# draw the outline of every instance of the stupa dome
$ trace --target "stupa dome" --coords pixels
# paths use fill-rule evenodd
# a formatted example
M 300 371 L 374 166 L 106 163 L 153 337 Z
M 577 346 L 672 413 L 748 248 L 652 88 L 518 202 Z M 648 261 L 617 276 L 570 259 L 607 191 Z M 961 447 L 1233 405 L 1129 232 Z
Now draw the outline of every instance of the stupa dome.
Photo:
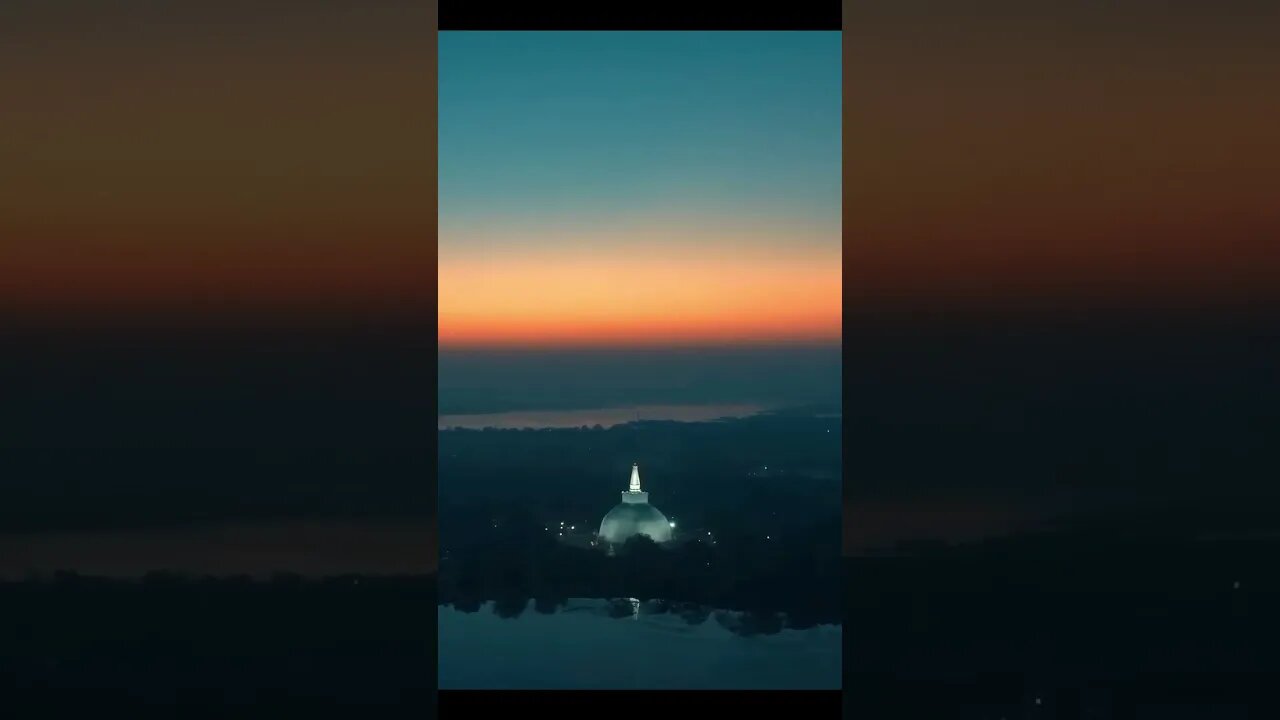
M 628 539 L 636 535 L 646 535 L 655 542 L 662 543 L 672 540 L 672 529 L 669 521 L 658 509 L 648 503 L 648 494 L 640 489 L 638 466 L 633 464 L 629 489 L 621 493 L 621 502 L 607 513 L 602 521 L 598 535 L 602 541 L 615 544 L 625 543 Z

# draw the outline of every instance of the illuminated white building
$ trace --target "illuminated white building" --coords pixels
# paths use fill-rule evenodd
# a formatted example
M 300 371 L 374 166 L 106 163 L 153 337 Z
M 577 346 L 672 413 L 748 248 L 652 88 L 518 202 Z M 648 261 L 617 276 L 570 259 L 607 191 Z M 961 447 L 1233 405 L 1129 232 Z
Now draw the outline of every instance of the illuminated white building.
M 657 509 L 648 503 L 648 493 L 641 490 L 638 465 L 633 464 L 628 490 L 621 492 L 621 502 L 606 514 L 601 524 L 598 536 L 600 541 L 612 544 L 622 544 L 634 535 L 646 535 L 655 542 L 664 543 L 672 540 L 673 524 Z

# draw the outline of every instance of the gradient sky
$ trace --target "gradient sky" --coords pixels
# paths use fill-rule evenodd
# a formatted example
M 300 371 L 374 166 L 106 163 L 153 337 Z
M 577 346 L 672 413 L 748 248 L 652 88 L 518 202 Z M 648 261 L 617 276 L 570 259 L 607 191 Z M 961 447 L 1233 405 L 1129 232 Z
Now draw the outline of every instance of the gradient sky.
M 0 547 L 0 557 L 27 552 L 30 568 L 131 574 L 164 565 L 195 572 L 276 569 L 332 572 L 325 559 L 373 571 L 433 555 L 435 480 L 430 430 L 432 345 L 427 331 L 435 305 L 435 6 L 433 0 L 132 0 L 126 2 L 9 0 L 0 3 L 0 347 L 0 426 L 21 429 L 0 437 L 7 468 L 0 480 L 0 531 L 22 535 Z M 277 521 L 301 517 L 314 531 L 267 527 L 236 538 L 213 528 L 152 534 L 147 527 Z M 382 464 L 378 471 L 349 471 L 328 485 L 317 479 L 341 462 L 312 463 L 317 447 Z M 375 529 L 406 506 L 416 508 L 423 533 Z M 349 533 L 326 524 L 324 503 L 366 529 Z M 383 514 L 362 503 L 399 493 Z M 202 469 L 221 464 L 235 469 L 199 479 Z M 278 455 L 300 442 L 310 449 Z M 0 575 L 19 570 L 0 561 Z M 228 492 L 237 502 L 217 508 Z
M 184 325 L 209 316 L 241 323 L 284 317 L 290 322 L 345 317 L 429 317 L 434 246 L 434 5 L 408 0 L 302 2 L 298 0 L 97 3 L 82 0 L 54 3 L 16 0 L 0 5 L 0 216 L 0 315 L 26 322 L 138 321 L 159 317 Z
M 439 124 L 439 340 L 444 346 L 719 342 L 830 341 L 840 337 L 841 305 L 841 70 L 839 33 L 446 33 L 440 35 Z
M 1123 508 L 1173 508 L 1188 525 L 1273 504 L 1274 457 L 1256 428 L 1269 428 L 1276 403 L 1274 321 L 1280 303 L 1280 51 L 1280 4 L 1253 0 L 1130 0 L 1094 3 L 1087 0 L 877 0 L 845 3 L 847 104 L 844 129 L 845 297 L 849 305 L 844 381 L 855 402 L 844 407 L 852 462 L 845 487 L 847 552 L 917 537 L 965 540 Z
M 849 100 L 845 128 L 846 296 L 859 313 L 897 309 L 1174 309 L 1225 307 L 1279 302 L 1280 170 L 1280 58 L 1275 41 L 1280 5 L 1246 0 L 1207 3 L 1130 0 L 1124 3 L 907 0 L 848 4 L 845 15 Z

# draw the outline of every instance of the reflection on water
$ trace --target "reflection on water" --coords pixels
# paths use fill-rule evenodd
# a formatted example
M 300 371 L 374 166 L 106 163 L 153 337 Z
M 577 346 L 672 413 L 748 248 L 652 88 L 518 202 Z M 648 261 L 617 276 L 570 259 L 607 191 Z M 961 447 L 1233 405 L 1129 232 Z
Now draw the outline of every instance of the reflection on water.
M 518 411 L 484 414 L 462 414 L 442 415 L 438 417 L 438 429 L 482 429 L 488 427 L 500 429 L 540 428 L 571 428 L 600 426 L 606 427 L 643 420 L 650 421 L 661 420 L 693 422 L 754 415 L 765 409 L 761 406 L 750 404 L 722 404 L 718 405 L 650 405 L 574 410 L 540 410 Z
M 729 612 L 697 605 L 623 599 L 572 599 L 565 603 L 517 600 L 489 602 L 474 608 L 438 607 L 440 688 L 537 689 L 835 689 L 841 686 L 841 627 L 828 625 L 799 629 L 787 628 L 781 616 Z

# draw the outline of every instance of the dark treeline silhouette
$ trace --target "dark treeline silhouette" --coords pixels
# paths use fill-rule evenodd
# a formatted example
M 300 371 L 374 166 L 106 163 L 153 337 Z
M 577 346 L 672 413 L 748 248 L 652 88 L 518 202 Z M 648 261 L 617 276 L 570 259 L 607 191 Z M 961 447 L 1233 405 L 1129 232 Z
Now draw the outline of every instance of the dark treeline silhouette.
M 436 680 L 435 622 L 430 610 L 435 591 L 434 576 L 390 577 L 339 576 L 313 580 L 282 573 L 265 582 L 247 578 L 193 578 L 163 572 L 129 580 L 96 578 L 61 572 L 18 582 L 0 582 L 4 611 L 0 616 L 0 694 L 36 691 L 54 693 L 99 687 L 143 701 L 250 703 L 280 700 L 318 700 L 399 704 L 432 713 Z
M 320 575 L 349 569 L 374 574 L 386 566 L 412 568 L 433 548 L 397 531 L 381 537 L 379 527 L 431 526 L 435 513 L 435 455 L 430 439 L 434 392 L 429 371 L 436 347 L 429 325 L 371 324 L 355 318 L 316 318 L 314 323 L 193 322 L 46 328 L 34 326 L 0 331 L 1 426 L 0 531 L 6 554 L 1 572 L 74 570 L 140 574 L 153 567 L 252 573 L 276 566 Z M 411 703 L 435 686 L 434 577 L 301 579 L 284 575 L 268 583 L 243 578 L 189 579 L 172 576 L 106 580 L 67 575 L 0 585 L 0 707 L 22 689 L 61 699 L 94 689 L 154 700 L 256 702 L 276 698 Z M 369 565 L 364 558 L 383 551 L 409 560 Z M 129 557 L 108 557 L 117 547 Z
M 362 322 L 333 318 L 297 328 L 287 323 L 238 328 L 233 320 L 206 328 L 199 322 L 132 328 L 110 326 L 45 329 L 15 327 L 0 314 L 0 377 L 7 391 L 3 417 L 13 419 L 3 438 L 3 447 L 63 450 L 63 455 L 84 449 L 182 450 L 263 450 L 340 448 L 347 450 L 427 448 L 435 401 L 433 379 L 421 369 L 430 363 L 436 352 L 432 324 Z
M 759 610 L 736 612 L 726 611 L 694 602 L 675 602 L 663 599 L 645 600 L 618 597 L 608 599 L 605 610 L 607 616 L 616 619 L 632 619 L 638 611 L 633 601 L 638 601 L 643 607 L 643 613 L 647 615 L 669 615 L 679 618 L 690 626 L 697 626 L 711 620 L 730 632 L 744 637 L 775 634 L 785 629 L 803 629 L 814 626 L 815 620 L 796 613 Z M 569 610 L 563 598 L 542 597 L 525 598 L 512 594 L 493 601 L 491 612 L 505 619 L 514 619 L 530 611 L 541 614 L 551 614 Z M 467 613 L 479 612 L 486 606 L 474 596 L 455 598 L 451 604 L 454 609 Z M 839 622 L 828 619 L 821 622 Z
M 434 466 L 430 449 L 381 450 L 285 449 L 224 450 L 161 449 L 150 450 L 94 449 L 63 451 L 25 449 L 8 453 L 7 475 L 0 483 L 6 500 L 0 504 L 0 532 L 23 533 L 156 528 L 215 523 L 252 523 L 293 519 L 370 521 L 385 520 L 428 522 L 435 514 Z
M 845 334 L 860 350 L 848 356 L 845 378 L 854 401 L 846 405 L 851 459 L 844 497 L 848 530 L 871 525 L 878 507 L 925 508 L 937 526 L 902 533 L 915 539 L 883 553 L 869 543 L 847 546 L 844 678 L 847 717 L 909 718 L 1150 717 L 1266 717 L 1274 713 L 1241 714 L 1280 670 L 1280 627 L 1273 614 L 1280 592 L 1270 568 L 1277 557 L 1280 455 L 1274 451 L 1280 393 L 1275 312 L 1255 313 L 1032 313 L 984 317 L 853 318 Z M 955 521 L 982 516 L 986 505 L 1019 511 L 1024 522 L 947 535 Z
M 490 547 L 471 546 L 461 560 L 452 554 L 441 562 L 440 600 L 467 612 L 477 610 L 484 601 L 495 600 L 500 615 L 503 607 L 521 607 L 530 599 L 553 608 L 572 597 L 633 597 L 641 600 L 660 599 L 763 614 L 786 613 L 787 627 L 800 628 L 841 621 L 839 548 L 840 524 L 834 515 L 827 523 L 771 539 L 750 535 L 730 535 L 714 543 L 690 542 L 671 549 L 661 547 L 646 538 L 633 538 L 612 557 L 595 550 L 563 546 L 540 526 L 531 523 L 498 536 Z
M 1280 355 L 1280 311 L 1259 312 L 1255 315 L 1103 313 L 981 317 L 851 318 L 849 330 L 859 349 L 847 355 L 845 376 L 851 461 L 845 501 L 889 497 L 917 498 L 945 491 L 969 497 L 1000 492 L 1036 496 L 1061 489 L 1110 495 L 1146 506 L 1181 503 L 1231 514 L 1262 502 L 1280 508 L 1280 494 L 1270 480 L 1280 469 L 1280 453 L 1274 452 L 1280 392 L 1276 363 Z
M 474 610 L 489 599 L 519 607 L 530 598 L 550 606 L 571 597 L 629 597 L 695 603 L 723 609 L 786 614 L 794 628 L 840 621 L 839 419 L 798 414 L 771 415 L 706 423 L 639 422 L 606 429 L 440 432 L 441 524 L 440 602 Z M 593 531 L 624 489 L 632 461 L 640 463 L 642 480 L 653 504 L 675 520 L 690 540 L 662 548 L 645 538 L 634 538 L 612 557 L 594 548 L 569 546 L 559 540 L 559 522 L 582 526 L 577 533 Z
M 347 327 L 227 329 L 0 329 L 1 435 L 4 472 L 0 480 L 0 532 L 27 533 L 138 528 L 197 523 L 238 523 L 283 518 L 431 518 L 435 508 L 434 454 L 429 437 L 435 400 L 428 368 L 435 351 L 430 328 L 351 324 Z
M 1030 535 L 955 546 L 940 545 L 905 555 L 845 558 L 847 616 L 844 687 L 857 706 L 897 709 L 896 718 L 945 711 L 949 717 L 1133 717 L 1140 707 L 1166 703 L 1204 712 L 1217 708 L 1223 718 L 1264 697 L 1260 692 L 1280 671 L 1280 581 L 1271 570 L 1280 550 L 1280 538 L 1216 538 L 1092 531 Z

